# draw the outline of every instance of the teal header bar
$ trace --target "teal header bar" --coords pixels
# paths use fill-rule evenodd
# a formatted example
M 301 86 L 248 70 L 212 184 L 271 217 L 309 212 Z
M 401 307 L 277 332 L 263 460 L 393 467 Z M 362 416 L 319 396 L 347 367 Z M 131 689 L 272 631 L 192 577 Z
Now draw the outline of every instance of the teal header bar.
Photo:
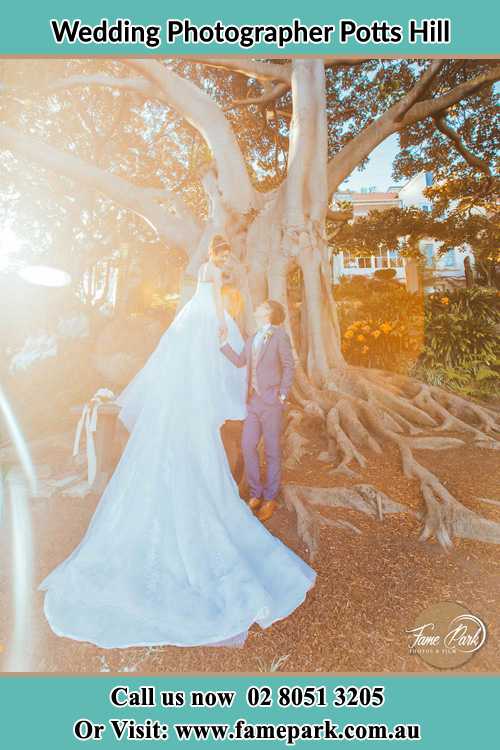
M 312 742 L 317 749 L 326 743 L 341 747 L 417 747 L 421 750 L 482 748 L 488 750 L 498 747 L 497 712 L 500 676 L 400 676 L 366 677 L 332 676 L 296 677 L 284 674 L 255 676 L 234 675 L 138 677 L 105 675 L 101 677 L 14 676 L 0 678 L 2 717 L 1 735 L 2 747 L 23 750 L 39 748 L 115 747 L 133 742 L 135 746 L 206 747 L 292 747 L 299 742 Z M 346 725 L 362 727 L 370 724 L 385 725 L 393 732 L 396 725 L 420 725 L 420 739 L 399 739 L 395 742 L 365 739 L 340 739 L 325 737 L 297 739 L 297 731 L 308 732 L 307 726 L 337 727 L 336 732 L 346 731 Z M 257 731 L 256 726 L 272 727 L 262 732 L 281 732 L 282 737 L 262 739 L 248 736 Z M 77 738 L 74 733 L 87 734 L 90 726 L 101 727 L 100 738 Z M 227 726 L 227 736 L 205 727 Z M 195 737 L 195 731 L 208 733 L 205 738 Z M 162 692 L 171 705 L 161 705 Z M 140 697 L 141 705 L 133 705 L 134 696 Z M 191 691 L 206 694 L 195 699 Z M 138 737 L 141 732 L 159 737 Z M 110 701 L 112 692 L 120 706 Z M 216 691 L 225 693 L 226 697 L 216 697 Z M 205 730 L 188 728 L 203 725 Z M 179 731 L 186 737 L 180 740 Z M 293 726 L 300 730 L 286 729 Z
M 149 0 L 139 3 L 128 0 L 117 2 L 99 2 L 95 0 L 79 3 L 58 0 L 44 3 L 4 3 L 1 13 L 0 36 L 0 54 L 6 56 L 64 55 L 68 56 L 175 55 L 182 54 L 197 55 L 218 54 L 287 55 L 308 54 L 350 56 L 493 56 L 499 53 L 500 4 L 489 0 L 479 5 L 451 0 L 420 0 L 417 4 L 388 0 L 376 3 L 360 0 L 354 4 L 290 0 L 286 5 L 255 0 L 247 4 L 224 1 L 213 5 L 175 0 L 165 3 Z M 65 35 L 63 21 L 69 21 Z

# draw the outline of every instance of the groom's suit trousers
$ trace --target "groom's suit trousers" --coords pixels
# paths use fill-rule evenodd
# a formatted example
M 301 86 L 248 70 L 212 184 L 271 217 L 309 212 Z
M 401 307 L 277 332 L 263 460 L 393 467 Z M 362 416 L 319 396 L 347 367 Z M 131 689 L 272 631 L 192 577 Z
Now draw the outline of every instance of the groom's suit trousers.
M 244 424 L 242 439 L 242 445 L 246 476 L 252 497 L 262 497 L 268 500 L 275 499 L 280 486 L 281 476 L 281 436 L 283 405 L 278 399 L 272 404 L 267 403 L 254 391 L 249 398 L 247 417 Z M 257 447 L 262 436 L 263 437 L 266 462 L 266 475 L 265 482 L 262 481 Z

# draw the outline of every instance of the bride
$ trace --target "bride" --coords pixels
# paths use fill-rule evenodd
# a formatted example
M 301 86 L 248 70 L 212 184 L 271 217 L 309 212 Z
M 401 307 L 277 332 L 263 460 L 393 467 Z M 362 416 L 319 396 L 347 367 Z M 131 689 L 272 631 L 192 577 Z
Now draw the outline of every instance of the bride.
M 212 239 L 208 262 L 201 267 L 195 295 L 179 312 L 145 365 L 119 397 L 120 418 L 131 433 L 124 452 L 98 504 L 85 535 L 75 550 L 40 583 L 39 590 L 45 590 L 44 613 L 55 634 L 107 648 L 168 644 L 183 646 L 243 644 L 253 622 L 265 628 L 290 614 L 302 602 L 315 580 L 316 572 L 263 526 L 239 495 L 238 488 L 232 476 L 220 434 L 223 421 L 245 418 L 246 373 L 234 367 L 219 350 L 219 338 L 227 335 L 233 348 L 240 352 L 244 344 L 236 324 L 223 307 L 221 292 L 222 267 L 230 248 L 220 236 Z

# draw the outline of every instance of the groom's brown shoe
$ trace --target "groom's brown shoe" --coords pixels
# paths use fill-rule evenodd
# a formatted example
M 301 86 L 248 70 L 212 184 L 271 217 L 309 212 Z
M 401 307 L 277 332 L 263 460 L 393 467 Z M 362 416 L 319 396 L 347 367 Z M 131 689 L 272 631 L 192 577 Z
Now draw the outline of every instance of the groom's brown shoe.
M 265 521 L 269 520 L 278 507 L 278 503 L 274 500 L 266 500 L 263 504 L 257 513 L 257 516 L 261 522 L 265 522 Z
M 248 504 L 252 511 L 257 511 L 260 507 L 263 499 L 255 497 L 251 497 L 249 501 L 248 500 Z

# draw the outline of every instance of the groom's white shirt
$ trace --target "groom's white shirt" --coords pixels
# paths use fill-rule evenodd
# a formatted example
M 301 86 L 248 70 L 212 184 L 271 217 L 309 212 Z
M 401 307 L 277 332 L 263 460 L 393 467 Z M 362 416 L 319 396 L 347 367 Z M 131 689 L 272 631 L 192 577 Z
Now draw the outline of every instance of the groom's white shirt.
M 257 353 L 259 350 L 265 335 L 267 331 L 271 328 L 271 324 L 269 323 L 261 327 L 256 333 L 253 340 L 252 345 L 254 353 Z
M 261 344 L 266 332 L 272 327 L 272 323 L 268 323 L 258 329 L 254 336 L 252 344 L 253 349 L 254 353 L 258 352 Z M 228 335 L 220 344 L 221 349 L 228 342 Z

